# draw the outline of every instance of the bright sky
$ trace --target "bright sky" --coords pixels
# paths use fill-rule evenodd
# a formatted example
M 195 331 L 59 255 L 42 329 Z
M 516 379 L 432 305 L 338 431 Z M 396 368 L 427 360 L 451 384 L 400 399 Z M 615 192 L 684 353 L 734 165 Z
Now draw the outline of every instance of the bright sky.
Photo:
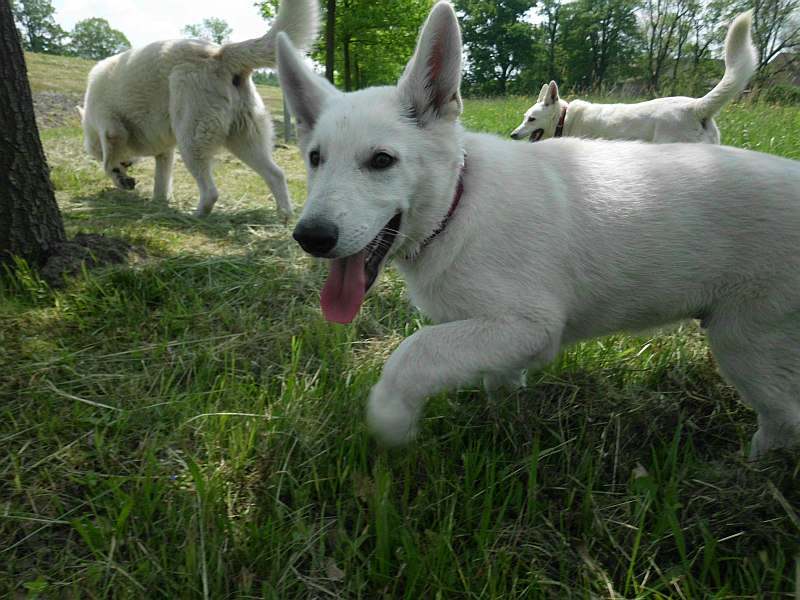
M 181 31 L 184 25 L 199 22 L 208 17 L 223 18 L 233 30 L 231 40 L 238 41 L 260 36 L 267 32 L 268 26 L 258 13 L 253 0 L 232 0 L 225 2 L 203 0 L 52 0 L 56 10 L 55 21 L 66 30 L 71 30 L 76 22 L 91 17 L 105 18 L 113 28 L 122 31 L 135 47 L 159 40 L 183 37 Z

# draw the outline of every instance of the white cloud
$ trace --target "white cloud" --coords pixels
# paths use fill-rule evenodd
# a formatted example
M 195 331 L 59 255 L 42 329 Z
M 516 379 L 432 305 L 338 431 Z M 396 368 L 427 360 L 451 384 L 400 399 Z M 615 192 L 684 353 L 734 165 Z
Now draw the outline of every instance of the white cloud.
M 107 0 L 54 0 L 53 4 L 56 10 L 55 21 L 68 31 L 80 20 L 95 17 L 106 18 L 112 27 L 123 32 L 135 48 L 154 41 L 183 37 L 181 31 L 185 25 L 198 22 L 207 17 L 223 18 L 233 28 L 232 40 L 237 41 L 262 36 L 268 29 L 268 25 L 260 15 L 252 0 L 239 0 L 229 3 L 212 2 L 208 0 L 196 0 L 189 2 L 182 0 L 122 0 L 114 2 Z

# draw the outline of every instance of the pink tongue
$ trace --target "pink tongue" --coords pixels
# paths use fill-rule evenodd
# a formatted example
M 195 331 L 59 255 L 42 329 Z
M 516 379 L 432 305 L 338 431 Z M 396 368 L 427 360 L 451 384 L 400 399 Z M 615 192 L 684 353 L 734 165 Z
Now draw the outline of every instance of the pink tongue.
M 329 275 L 322 290 L 320 299 L 323 315 L 329 321 L 340 323 L 350 323 L 358 313 L 366 292 L 365 253 L 363 251 L 345 258 L 332 260 Z

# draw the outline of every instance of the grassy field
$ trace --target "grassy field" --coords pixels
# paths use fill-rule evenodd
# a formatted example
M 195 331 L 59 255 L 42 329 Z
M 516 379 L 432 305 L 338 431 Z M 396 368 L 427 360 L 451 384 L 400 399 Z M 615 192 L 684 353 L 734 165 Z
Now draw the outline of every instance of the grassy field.
M 83 274 L 52 290 L 26 269 L 0 279 L 0 527 L 0 596 L 23 598 L 569 598 L 791 598 L 797 594 L 800 548 L 800 464 L 796 454 L 782 451 L 755 465 L 741 458 L 755 427 L 755 417 L 719 377 L 700 331 L 692 324 L 637 337 L 617 336 L 572 347 L 543 372 L 529 374 L 529 390 L 490 403 L 478 388 L 445 394 L 430 401 L 419 440 L 407 449 L 388 451 L 375 444 L 364 427 L 363 405 L 388 353 L 425 320 L 409 306 L 401 282 L 390 269 L 352 326 L 329 325 L 320 315 L 317 298 L 326 267 L 302 254 L 279 219 L 264 182 L 232 157 L 223 154 L 215 171 L 222 196 L 212 216 L 200 221 L 188 215 L 196 203 L 196 186 L 180 164 L 176 169 L 175 199 L 167 206 L 151 202 L 152 160 L 135 166 L 136 192 L 114 191 L 96 163 L 83 156 L 77 121 L 41 132 L 68 232 L 99 232 L 129 240 L 147 253 L 132 264 Z M 735 104 L 719 119 L 726 142 L 800 159 L 800 109 Z M 507 134 L 529 100 L 467 100 L 464 120 L 471 128 Z M 295 146 L 276 150 L 298 208 L 304 197 L 304 170 Z M 34 89 L 49 90 L 55 80 L 43 61 L 31 69 Z

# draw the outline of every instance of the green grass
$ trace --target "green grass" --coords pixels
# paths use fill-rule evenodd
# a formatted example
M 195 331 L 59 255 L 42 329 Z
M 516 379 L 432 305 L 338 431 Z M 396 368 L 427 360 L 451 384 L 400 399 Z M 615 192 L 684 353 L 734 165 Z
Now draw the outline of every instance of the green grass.
M 95 62 L 79 58 L 26 52 L 25 59 L 31 86 L 33 92 L 52 92 L 76 94 L 83 95 L 88 74 Z
M 785 106 L 763 103 L 742 103 L 728 105 L 716 119 L 721 131 L 722 144 L 730 145 L 775 154 L 795 159 L 800 159 L 800 111 L 797 106 Z M 476 99 L 468 102 L 463 121 L 468 129 L 493 133 L 508 134 L 520 123 L 523 113 L 536 99 L 521 97 L 509 97 L 501 99 Z M 603 97 L 595 100 L 599 102 L 611 102 L 616 100 Z
M 234 158 L 223 155 L 215 171 L 222 196 L 210 219 L 189 218 L 197 190 L 181 165 L 176 168 L 175 200 L 168 206 L 151 203 L 152 160 L 136 165 L 137 193 L 114 192 L 96 164 L 82 155 L 79 129 L 67 127 L 42 132 L 57 194 L 69 232 L 92 231 L 121 237 L 146 249 L 146 260 L 84 274 L 53 291 L 24 269 L 0 279 L 0 480 L 0 596 L 54 598 L 378 598 L 611 598 L 792 597 L 800 548 L 800 464 L 794 453 L 777 453 L 758 465 L 741 459 L 756 421 L 717 373 L 700 331 L 692 324 L 640 337 L 616 336 L 571 347 L 543 372 L 530 374 L 528 390 L 491 403 L 477 388 L 444 394 L 430 401 L 419 440 L 406 449 L 388 451 L 375 444 L 364 427 L 363 403 L 390 351 L 423 321 L 408 305 L 402 282 L 390 269 L 352 327 L 330 325 L 319 315 L 318 294 L 326 268 L 300 252 L 279 220 L 264 183 Z M 798 144 L 772 107 L 738 105 L 727 108 L 719 124 L 735 143 L 796 157 Z M 517 98 L 504 101 L 467 100 L 464 121 L 472 128 L 507 133 L 528 101 Z M 304 196 L 304 172 L 297 148 L 276 150 L 298 207 Z M 779 115 L 797 122 L 800 108 Z

